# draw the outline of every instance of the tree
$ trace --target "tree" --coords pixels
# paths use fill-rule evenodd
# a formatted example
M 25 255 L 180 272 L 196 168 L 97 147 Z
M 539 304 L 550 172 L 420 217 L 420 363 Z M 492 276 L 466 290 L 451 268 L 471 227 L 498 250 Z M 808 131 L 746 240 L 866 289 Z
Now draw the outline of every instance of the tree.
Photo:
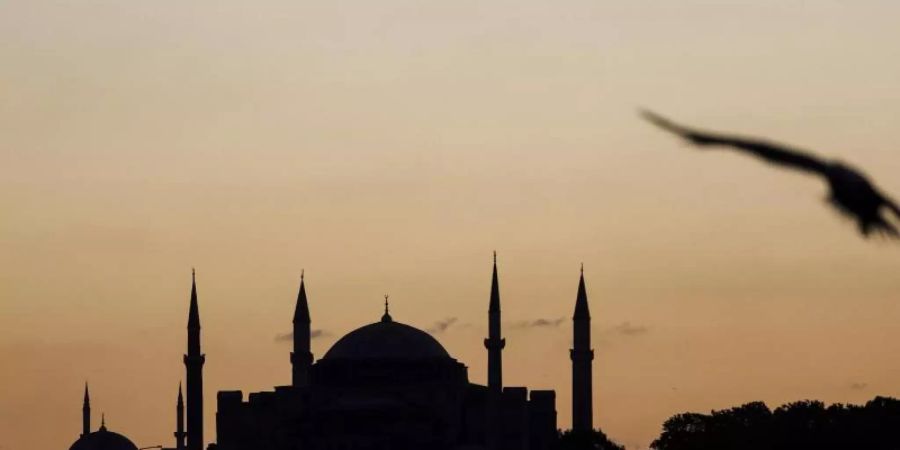
M 559 432 L 556 449 L 559 450 L 624 450 L 624 446 L 618 444 L 608 438 L 606 434 L 599 429 L 595 429 L 588 431 L 581 431 L 567 430 Z
M 871 450 L 900 450 L 900 401 L 891 398 L 877 397 L 863 406 L 836 404 L 826 407 L 823 402 L 806 400 L 783 405 L 771 412 L 763 402 L 753 402 L 735 408 L 703 414 L 690 413 L 674 415 L 664 423 L 662 435 L 650 445 L 656 450 L 852 450 L 857 448 Z

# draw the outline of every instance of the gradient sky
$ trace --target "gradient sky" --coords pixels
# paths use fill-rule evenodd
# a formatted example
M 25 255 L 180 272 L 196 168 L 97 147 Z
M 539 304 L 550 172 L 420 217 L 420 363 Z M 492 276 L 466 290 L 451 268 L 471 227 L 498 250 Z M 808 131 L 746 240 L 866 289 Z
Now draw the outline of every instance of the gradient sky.
M 883 190 L 900 197 L 900 88 L 900 1 L 527 0 L 307 0 L 234 1 L 4 0 L 0 4 L 0 447 L 4 450 L 67 448 L 80 432 L 81 388 L 90 380 L 96 425 L 103 410 L 110 429 L 124 433 L 141 446 L 172 443 L 175 395 L 182 369 L 191 266 L 197 267 L 204 339 L 207 437 L 214 438 L 215 391 L 222 389 L 262 390 L 290 382 L 289 345 L 275 338 L 289 330 L 300 270 L 305 267 L 314 326 L 326 332 L 312 344 L 319 358 L 340 335 L 380 317 L 383 293 L 391 293 L 394 319 L 425 329 L 452 317 L 456 323 L 435 336 L 468 367 L 471 381 L 484 382 L 486 317 L 492 249 L 499 250 L 505 335 L 505 383 L 557 390 L 560 426 L 570 423 L 570 324 L 528 328 L 521 323 L 571 317 L 580 262 L 584 263 L 594 323 L 596 424 L 631 449 L 645 448 L 671 414 L 720 408 L 760 399 L 773 405 L 809 397 L 831 402 L 862 402 L 878 394 L 900 397 L 900 252 L 897 245 L 860 239 L 853 225 L 824 207 L 825 186 L 817 179 L 771 169 L 741 154 L 698 152 L 637 119 L 637 108 L 648 106 L 692 125 L 770 136 L 864 167 Z

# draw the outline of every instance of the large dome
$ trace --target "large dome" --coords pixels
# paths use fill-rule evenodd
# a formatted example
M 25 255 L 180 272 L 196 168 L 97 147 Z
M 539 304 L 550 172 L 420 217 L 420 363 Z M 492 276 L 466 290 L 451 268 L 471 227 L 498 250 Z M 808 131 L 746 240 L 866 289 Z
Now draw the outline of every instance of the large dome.
M 448 353 L 438 341 L 426 332 L 401 323 L 395 322 L 386 314 L 381 321 L 358 328 L 339 339 L 324 356 L 324 360 L 397 360 L 452 359 Z
M 137 450 L 136 445 L 132 443 L 129 439 L 122 435 L 114 432 L 108 431 L 105 427 L 101 427 L 99 431 L 93 432 L 81 437 L 71 446 L 69 450 Z

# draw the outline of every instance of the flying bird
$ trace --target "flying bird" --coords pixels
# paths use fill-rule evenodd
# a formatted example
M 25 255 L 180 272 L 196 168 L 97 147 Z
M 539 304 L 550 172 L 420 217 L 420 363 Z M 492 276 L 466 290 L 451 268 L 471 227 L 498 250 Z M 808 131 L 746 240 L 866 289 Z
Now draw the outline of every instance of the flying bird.
M 900 220 L 900 207 L 888 197 L 877 189 L 864 173 L 839 161 L 822 159 L 803 151 L 760 139 L 706 132 L 680 125 L 650 111 L 642 111 L 643 117 L 658 127 L 675 134 L 700 147 L 729 147 L 752 154 L 768 163 L 823 177 L 828 184 L 830 190 L 827 202 L 839 212 L 855 220 L 861 234 L 866 237 L 876 234 L 885 235 L 892 238 L 900 237 L 897 229 L 883 214 L 885 210 L 892 212 L 896 218 Z

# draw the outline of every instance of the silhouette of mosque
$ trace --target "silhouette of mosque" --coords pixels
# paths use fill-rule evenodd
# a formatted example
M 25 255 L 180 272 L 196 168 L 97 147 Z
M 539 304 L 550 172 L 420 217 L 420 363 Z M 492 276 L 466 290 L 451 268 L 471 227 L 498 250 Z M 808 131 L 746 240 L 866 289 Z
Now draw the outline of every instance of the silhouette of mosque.
M 70 450 L 138 450 L 137 446 L 124 436 L 108 430 L 105 424 L 105 417 L 101 417 L 101 425 L 97 432 L 90 432 L 91 414 L 89 391 L 87 384 L 85 384 L 84 396 L 82 412 L 83 422 L 83 431 L 79 438 L 70 448 Z
M 311 320 L 304 278 L 302 274 L 293 320 L 292 385 L 275 387 L 273 391 L 250 393 L 245 400 L 242 391 L 220 391 L 217 396 L 216 430 L 217 442 L 208 444 L 208 450 L 465 450 L 545 450 L 553 448 L 558 436 L 555 391 L 503 386 L 502 353 L 506 340 L 502 337 L 499 285 L 495 253 L 488 313 L 489 331 L 484 343 L 488 356 L 487 386 L 469 382 L 466 366 L 452 357 L 436 339 L 426 332 L 392 319 L 387 298 L 381 320 L 361 327 L 343 336 L 316 362 L 311 351 Z M 180 385 L 176 411 L 175 448 L 165 450 L 204 450 L 202 369 L 206 357 L 201 351 L 199 310 L 195 277 L 193 273 L 188 322 L 188 350 L 183 360 L 186 368 L 186 413 Z M 582 268 L 573 319 L 572 380 L 572 414 L 574 431 L 588 431 L 593 428 L 592 387 L 593 351 L 590 347 L 590 316 Z M 90 432 L 90 405 L 86 384 L 83 412 L 83 433 L 69 450 L 137 450 L 136 446 L 124 436 L 107 430 L 104 423 L 97 432 Z

